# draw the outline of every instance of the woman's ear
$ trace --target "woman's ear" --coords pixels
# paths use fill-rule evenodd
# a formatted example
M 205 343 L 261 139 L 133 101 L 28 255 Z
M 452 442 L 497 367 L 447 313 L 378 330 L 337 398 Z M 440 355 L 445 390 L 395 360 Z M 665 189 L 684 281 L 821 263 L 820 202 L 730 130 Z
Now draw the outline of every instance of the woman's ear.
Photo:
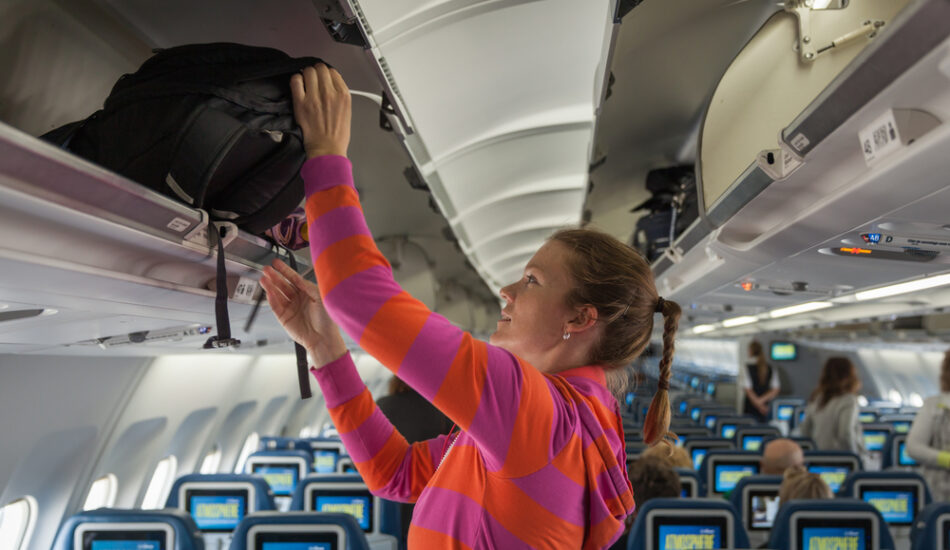
M 593 327 L 598 319 L 598 313 L 595 307 L 589 304 L 575 308 L 575 316 L 567 323 L 571 332 L 582 332 Z

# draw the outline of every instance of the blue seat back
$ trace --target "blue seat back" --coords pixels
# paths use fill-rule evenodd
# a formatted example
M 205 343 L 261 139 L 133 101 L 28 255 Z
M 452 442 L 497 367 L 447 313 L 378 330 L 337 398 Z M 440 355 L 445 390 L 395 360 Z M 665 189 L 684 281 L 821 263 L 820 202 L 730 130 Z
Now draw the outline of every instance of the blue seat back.
M 892 433 L 888 438 L 885 448 L 885 452 L 883 458 L 882 469 L 889 469 L 894 468 L 903 469 L 909 469 L 919 467 L 918 463 L 906 454 L 906 446 L 907 434 L 897 433 Z
M 839 467 L 845 465 L 849 467 L 851 473 L 859 471 L 863 471 L 863 464 L 860 458 L 854 453 L 843 451 L 805 451 L 804 456 L 805 465 L 810 471 L 813 466 L 824 466 Z M 832 481 L 837 481 L 838 486 L 846 480 L 847 475 L 825 473 L 821 475 L 836 493 L 838 489 Z
M 911 549 L 916 550 L 943 550 L 950 542 L 950 502 L 935 502 L 925 507 L 918 515 L 911 533 Z
M 318 474 L 309 476 L 299 483 L 290 507 L 294 511 L 313 511 L 313 498 L 322 491 L 349 491 L 360 492 L 369 489 L 358 474 L 346 474 L 326 475 Z M 368 533 L 378 533 L 394 536 L 397 540 L 401 538 L 401 527 L 400 504 L 371 494 L 373 516 L 368 523 L 373 526 Z
M 733 440 L 721 438 L 708 438 L 694 437 L 686 440 L 684 446 L 696 466 L 697 459 L 697 453 L 700 453 L 704 459 L 707 450 L 723 449 L 727 449 L 731 450 L 735 448 Z
M 862 499 L 862 492 L 869 490 L 880 492 L 894 491 L 904 488 L 915 487 L 918 496 L 915 509 L 907 510 L 911 522 L 922 509 L 932 502 L 932 497 L 928 485 L 922 476 L 916 472 L 890 470 L 892 471 L 856 472 L 848 476 L 837 495 L 837 497 Z M 888 519 L 887 510 L 881 510 L 883 518 Z M 909 522 L 897 520 L 899 523 L 908 524 Z M 897 512 L 895 516 L 902 515 Z
M 722 495 L 730 491 L 727 489 L 722 491 L 718 490 L 715 477 L 717 473 L 716 468 L 720 464 L 720 474 L 725 482 L 731 482 L 731 477 L 739 477 L 745 475 L 758 475 L 761 459 L 761 454 L 757 452 L 720 449 L 713 449 L 708 452 L 700 467 L 699 474 L 706 487 L 706 495 L 710 496 L 717 495 Z M 723 464 L 735 465 L 733 474 L 727 472 L 730 468 L 721 468 Z M 751 470 L 753 474 L 742 474 L 746 470 Z
M 698 473 L 694 469 L 678 468 L 674 468 L 679 477 L 684 490 L 691 489 L 683 498 L 698 498 L 705 495 L 705 487 L 701 478 Z
M 775 518 L 767 547 L 772 550 L 797 550 L 799 535 L 796 531 L 795 523 L 805 521 L 822 522 L 826 528 L 836 521 L 844 522 L 852 520 L 869 520 L 871 529 L 878 542 L 877 546 L 867 546 L 865 550 L 894 550 L 894 542 L 889 529 L 877 509 L 865 502 L 849 498 L 836 498 L 817 500 L 795 500 L 782 504 Z
M 780 420 L 791 424 L 794 420 L 794 412 L 796 407 L 805 405 L 805 401 L 800 398 L 777 398 L 772 400 L 770 407 L 770 418 L 773 420 Z
M 653 541 L 654 530 L 663 535 L 663 529 L 655 529 L 655 526 L 666 526 L 671 529 L 686 526 L 685 532 L 695 531 L 695 525 L 716 521 L 726 526 L 726 533 L 720 533 L 720 544 L 714 548 L 749 548 L 749 540 L 735 509 L 730 503 L 720 499 L 698 499 L 656 498 L 646 502 L 639 511 L 630 532 L 627 545 L 628 550 L 654 550 L 654 548 L 665 548 L 661 541 Z M 709 547 L 698 545 L 694 547 Z
M 747 450 L 760 453 L 767 439 L 781 438 L 781 432 L 775 426 L 759 425 L 745 425 L 738 427 L 734 436 L 734 440 L 736 448 L 742 450 Z M 758 446 L 754 448 L 745 448 L 742 441 L 747 437 L 755 437 L 754 441 L 758 443 Z
M 229 550 L 256 550 L 252 537 L 261 537 L 267 534 L 282 535 L 289 533 L 299 534 L 312 528 L 314 532 L 325 531 L 333 531 L 342 532 L 345 537 L 345 546 L 337 550 L 369 550 L 366 537 L 354 518 L 348 514 L 330 513 L 290 512 L 283 513 L 261 512 L 246 516 L 235 530 Z
M 336 438 L 317 437 L 319 438 L 307 438 L 295 440 L 293 449 L 311 453 L 312 459 L 311 471 L 319 473 L 334 473 L 336 470 L 336 462 L 340 456 L 346 454 L 345 448 L 341 440 Z M 335 454 L 332 465 L 329 462 L 330 456 Z M 319 451 L 323 451 L 328 454 L 322 457 Z
M 753 531 L 752 519 L 753 518 L 749 500 L 749 495 L 758 490 L 773 490 L 777 493 L 781 485 L 783 480 L 782 476 L 754 475 L 743 478 L 739 481 L 730 496 L 730 501 L 737 511 L 747 532 Z
M 213 489 L 217 487 L 224 489 L 235 487 L 237 483 L 243 486 L 249 486 L 253 488 L 253 493 L 248 505 L 248 513 L 259 511 L 269 511 L 275 509 L 272 492 L 266 481 L 261 477 L 249 474 L 190 474 L 178 478 L 173 485 L 166 504 L 166 508 L 186 509 L 186 503 L 180 500 L 181 496 L 190 488 L 208 488 Z
M 82 550 L 74 546 L 74 541 L 77 531 L 92 530 L 102 528 L 112 531 L 122 531 L 126 525 L 137 524 L 154 525 L 171 531 L 174 541 L 173 546 L 166 550 L 204 550 L 205 546 L 197 527 L 190 516 L 180 510 L 137 510 L 100 508 L 102 509 L 86 511 L 72 516 L 65 520 L 59 530 L 51 550 Z

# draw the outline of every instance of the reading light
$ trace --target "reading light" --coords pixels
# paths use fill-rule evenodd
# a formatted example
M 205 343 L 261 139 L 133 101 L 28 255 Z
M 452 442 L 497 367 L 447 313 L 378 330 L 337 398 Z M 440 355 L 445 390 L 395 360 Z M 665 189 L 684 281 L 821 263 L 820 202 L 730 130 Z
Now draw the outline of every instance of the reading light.
M 713 331 L 716 328 L 715 325 L 709 324 L 704 325 L 699 325 L 692 328 L 692 334 L 701 334 Z
M 856 293 L 855 298 L 859 301 L 870 300 L 913 292 L 950 284 L 950 274 L 944 274 L 896 284 L 890 285 Z
M 723 327 L 729 328 L 754 323 L 758 321 L 758 317 L 754 316 L 742 316 L 724 320 L 722 323 Z
M 828 308 L 834 305 L 830 302 L 817 301 L 815 302 L 810 302 L 787 307 L 774 310 L 769 313 L 769 316 L 774 319 Z

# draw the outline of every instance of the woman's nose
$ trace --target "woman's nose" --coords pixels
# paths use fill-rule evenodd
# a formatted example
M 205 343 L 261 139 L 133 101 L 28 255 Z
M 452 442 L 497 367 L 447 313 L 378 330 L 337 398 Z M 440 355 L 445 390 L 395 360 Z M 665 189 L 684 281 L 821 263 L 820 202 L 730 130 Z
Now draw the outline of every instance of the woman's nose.
M 514 295 L 514 289 L 515 285 L 514 284 L 506 286 L 500 289 L 500 296 L 508 302 L 512 302 Z

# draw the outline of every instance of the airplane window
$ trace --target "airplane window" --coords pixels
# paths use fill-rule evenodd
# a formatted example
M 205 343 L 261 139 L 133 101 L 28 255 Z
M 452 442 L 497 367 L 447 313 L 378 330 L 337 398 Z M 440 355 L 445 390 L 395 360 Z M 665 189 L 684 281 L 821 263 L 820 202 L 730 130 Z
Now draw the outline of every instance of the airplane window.
M 811 2 L 806 1 L 806 5 L 810 5 L 811 9 L 815 10 L 834 9 L 843 9 L 848 6 L 849 0 L 814 0 Z
M 234 468 L 234 473 L 244 473 L 245 464 L 248 456 L 257 450 L 259 445 L 259 433 L 253 432 L 246 439 Z
M 106 507 L 112 507 L 116 499 L 118 482 L 116 476 L 110 473 L 94 481 L 90 489 L 82 510 L 91 510 Z
M 314 436 L 314 431 L 312 427 L 310 426 L 306 426 L 300 430 L 299 434 L 299 438 L 309 438 Z
M 29 495 L 11 502 L 0 508 L 0 550 L 17 550 L 27 547 L 34 527 L 37 514 L 37 504 L 35 499 Z
M 911 406 L 919 407 L 923 407 L 923 399 L 921 395 L 917 392 L 913 392 L 909 397 L 908 402 Z
M 863 395 L 859 395 L 857 399 L 858 399 L 858 402 L 859 406 L 863 407 L 867 407 L 869 403 L 868 399 L 864 396 Z
M 218 473 L 218 469 L 221 461 L 221 448 L 215 443 L 212 448 L 202 461 L 199 469 L 199 473 L 204 474 L 211 474 Z
M 174 455 L 171 455 L 159 461 L 151 479 L 142 502 L 142 509 L 159 509 L 163 508 L 172 484 L 175 478 L 177 471 L 177 459 Z
M 888 393 L 888 400 L 898 404 L 903 404 L 903 398 L 901 394 L 895 389 L 891 389 Z

